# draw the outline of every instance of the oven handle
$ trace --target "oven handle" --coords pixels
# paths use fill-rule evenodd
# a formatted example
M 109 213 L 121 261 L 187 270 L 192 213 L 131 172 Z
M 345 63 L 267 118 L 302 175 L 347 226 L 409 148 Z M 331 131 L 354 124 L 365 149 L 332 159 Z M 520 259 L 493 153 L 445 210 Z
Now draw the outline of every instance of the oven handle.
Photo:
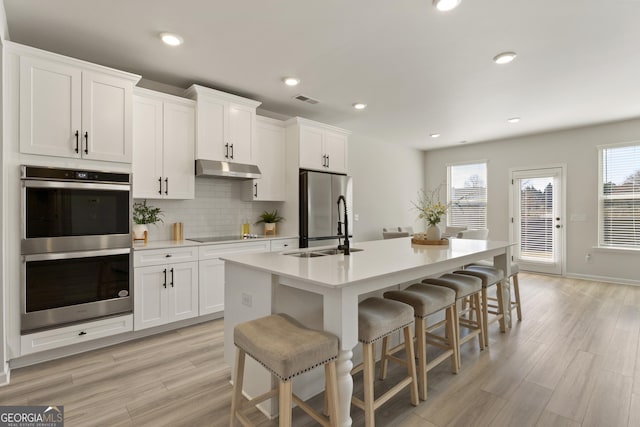
M 93 190 L 102 190 L 125 191 L 130 191 L 130 184 L 117 184 L 95 183 L 85 183 L 67 182 L 53 181 L 31 180 L 23 180 L 23 186 L 27 188 L 61 188 L 70 189 Z
M 131 248 L 124 248 L 120 249 L 113 249 L 89 251 L 70 252 L 60 253 L 48 253 L 28 255 L 24 255 L 23 258 L 24 262 L 36 261 L 57 260 L 62 259 L 85 258 L 103 256 L 127 254 L 131 252 Z

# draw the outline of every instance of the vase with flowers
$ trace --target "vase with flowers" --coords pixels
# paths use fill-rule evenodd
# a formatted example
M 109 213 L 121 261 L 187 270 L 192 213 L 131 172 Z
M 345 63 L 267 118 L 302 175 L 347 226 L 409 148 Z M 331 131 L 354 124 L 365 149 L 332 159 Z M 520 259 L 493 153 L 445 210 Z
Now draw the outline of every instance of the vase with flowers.
M 438 225 L 446 214 L 451 205 L 450 203 L 442 203 L 439 196 L 442 188 L 442 184 L 436 188 L 429 191 L 421 190 L 418 194 L 418 199 L 416 202 L 412 202 L 415 208 L 418 212 L 418 218 L 426 220 L 427 224 L 426 231 L 426 240 L 441 240 L 441 231 Z

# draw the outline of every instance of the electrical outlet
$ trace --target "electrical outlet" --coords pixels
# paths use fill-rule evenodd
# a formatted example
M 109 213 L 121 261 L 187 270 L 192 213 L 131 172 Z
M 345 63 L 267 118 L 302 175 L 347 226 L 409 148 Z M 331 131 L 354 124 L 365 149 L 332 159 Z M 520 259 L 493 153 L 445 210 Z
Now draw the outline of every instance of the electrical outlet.
M 587 253 L 585 256 L 585 262 L 589 264 L 593 263 L 592 262 L 592 257 L 591 253 Z
M 249 307 L 252 307 L 252 295 L 250 294 L 242 293 L 242 305 Z
M 359 221 L 359 214 L 355 214 L 354 212 L 354 221 Z

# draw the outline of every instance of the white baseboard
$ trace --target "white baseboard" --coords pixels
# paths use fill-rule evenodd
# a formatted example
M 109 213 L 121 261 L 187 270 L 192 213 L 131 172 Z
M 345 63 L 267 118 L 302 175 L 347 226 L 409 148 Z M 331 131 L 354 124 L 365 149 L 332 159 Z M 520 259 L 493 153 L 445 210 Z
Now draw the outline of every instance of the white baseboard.
M 640 280 L 635 280 L 619 278 L 602 276 L 589 275 L 573 273 L 566 273 L 565 277 L 569 278 L 586 280 L 604 282 L 616 284 L 630 285 L 635 286 L 640 286 Z
M 9 366 L 6 362 L 4 365 L 4 369 L 0 374 L 0 387 L 9 385 L 10 381 L 10 370 Z

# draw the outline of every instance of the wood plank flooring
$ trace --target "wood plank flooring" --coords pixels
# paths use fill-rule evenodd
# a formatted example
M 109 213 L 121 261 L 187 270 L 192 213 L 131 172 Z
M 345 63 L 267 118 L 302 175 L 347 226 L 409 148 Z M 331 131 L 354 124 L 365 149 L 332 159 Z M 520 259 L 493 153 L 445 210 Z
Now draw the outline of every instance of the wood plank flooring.
M 481 352 L 474 343 L 463 348 L 461 373 L 452 375 L 446 362 L 428 373 L 428 400 L 416 407 L 410 406 L 409 391 L 401 393 L 376 411 L 377 426 L 424 427 L 465 426 L 640 426 L 640 287 L 627 286 L 520 273 L 524 320 L 502 335 L 496 323 L 490 326 L 490 348 Z M 223 359 L 223 319 L 206 323 L 62 359 L 12 371 L 10 385 L 0 388 L 0 405 L 64 405 L 66 426 L 228 426 L 231 399 L 230 372 Z M 387 381 L 375 383 L 377 395 L 392 386 L 394 380 L 403 374 L 403 369 L 391 364 Z M 294 410 L 295 426 L 316 425 L 306 415 Z M 262 426 L 276 426 L 277 422 L 268 420 L 255 410 L 250 416 Z M 353 426 L 365 425 L 362 411 L 352 407 Z M 354 377 L 356 394 L 362 394 L 362 379 L 360 373 Z M 312 406 L 321 407 L 322 398 L 312 398 Z

